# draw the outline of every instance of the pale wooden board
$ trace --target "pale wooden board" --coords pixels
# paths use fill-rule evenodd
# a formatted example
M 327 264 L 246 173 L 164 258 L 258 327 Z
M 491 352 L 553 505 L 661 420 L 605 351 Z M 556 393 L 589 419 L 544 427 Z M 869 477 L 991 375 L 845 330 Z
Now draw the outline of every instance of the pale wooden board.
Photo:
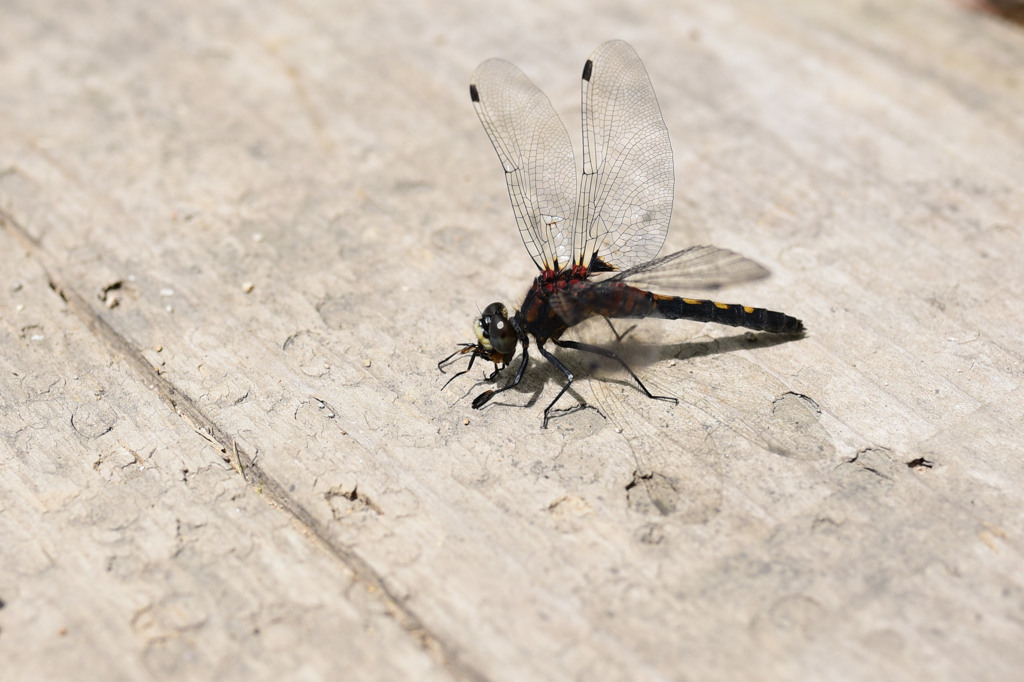
M 3 679 L 106 679 L 184 678 L 277 679 L 294 675 L 328 678 L 341 667 L 351 667 L 355 678 L 450 679 L 366 583 L 320 549 L 300 524 L 266 503 L 228 464 L 211 455 L 209 444 L 132 374 L 126 374 L 124 361 L 73 317 L 57 296 L 43 294 L 50 288 L 44 271 L 4 230 L 0 235 L 5 261 L 0 340 L 4 349 L 0 387 L 2 453 L 0 514 L 2 627 Z
M 1024 105 L 1024 37 L 1012 27 L 949 2 L 731 3 L 606 3 L 579 9 L 554 3 L 328 6 L 316 2 L 5 5 L 0 53 L 0 155 L 3 485 L 0 489 L 0 653 L 7 676 L 268 679 L 284 676 L 443 679 L 1016 678 L 1024 667 L 1021 334 Z M 675 220 L 666 249 L 710 241 L 764 262 L 774 278 L 721 296 L 802 316 L 809 336 L 781 345 L 698 324 L 644 324 L 631 335 L 644 381 L 684 399 L 678 407 L 651 402 L 623 383 L 579 380 L 573 397 L 603 406 L 571 412 L 540 431 L 541 408 L 557 393 L 560 377 L 537 361 L 521 387 L 477 413 L 468 404 L 485 385 L 477 368 L 444 391 L 434 363 L 472 335 L 472 317 L 492 299 L 516 305 L 534 273 L 517 237 L 498 165 L 468 102 L 467 76 L 486 56 L 517 62 L 548 94 L 578 138 L 578 75 L 588 52 L 611 36 L 630 40 L 646 63 L 673 138 L 677 178 Z M 637 467 L 657 475 L 634 487 Z M 566 353 L 581 376 L 592 368 Z

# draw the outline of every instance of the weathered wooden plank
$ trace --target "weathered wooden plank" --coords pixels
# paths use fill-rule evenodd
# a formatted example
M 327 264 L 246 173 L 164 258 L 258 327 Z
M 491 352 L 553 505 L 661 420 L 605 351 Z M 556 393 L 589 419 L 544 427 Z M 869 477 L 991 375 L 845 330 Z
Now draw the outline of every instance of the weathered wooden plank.
M 219 529 L 221 498 L 178 481 L 181 458 L 248 500 L 246 480 L 329 550 L 333 561 L 300 543 L 263 558 L 305 569 L 369 597 L 299 596 L 245 564 L 230 567 L 252 591 L 274 595 L 287 613 L 337 607 L 319 628 L 282 626 L 313 659 L 311 677 L 346 658 L 372 676 L 440 674 L 463 678 L 961 677 L 1011 678 L 1024 664 L 1018 652 L 1024 606 L 1019 543 L 1021 495 L 1020 254 L 1023 37 L 1003 25 L 950 4 L 764 3 L 736 0 L 665 7 L 644 2 L 581 10 L 550 3 L 505 7 L 499 21 L 475 5 L 393 5 L 347 10 L 300 4 L 112 6 L 95 16 L 72 4 L 10 10 L 8 49 L 1 71 L 0 204 L 31 268 L 45 267 L 68 302 L 41 315 L 41 325 L 89 343 L 93 381 L 113 415 L 160 414 L 160 429 L 123 417 L 109 433 L 163 455 L 149 497 L 177 499 L 208 527 Z M 495 53 L 518 62 L 548 92 L 575 132 L 576 77 L 588 50 L 613 35 L 632 41 L 650 69 L 676 148 L 676 221 L 667 248 L 708 241 L 744 252 L 771 267 L 775 278 L 729 295 L 799 315 L 811 330 L 804 340 L 778 345 L 700 326 L 645 325 L 630 334 L 645 382 L 684 399 L 679 407 L 650 403 L 623 384 L 580 381 L 577 396 L 603 406 L 562 416 L 540 432 L 540 409 L 557 391 L 557 374 L 534 368 L 521 390 L 479 413 L 467 405 L 480 388 L 467 376 L 443 393 L 432 365 L 456 341 L 469 340 L 472 316 L 492 299 L 517 304 L 532 274 L 516 238 L 497 166 L 468 104 L 464 84 L 474 64 Z M 34 603 L 0 593 L 0 648 L 17 643 L 26 672 L 42 650 L 59 672 L 89 654 L 98 674 L 139 676 L 148 661 L 123 605 L 96 616 L 119 659 L 92 653 L 83 639 L 52 649 L 41 629 L 11 616 Z M 123 506 L 109 493 L 35 516 L 6 491 L 33 535 L 67 538 L 60 513 L 99 533 Z M 268 677 L 294 645 L 259 632 L 236 644 L 223 611 L 181 626 L 220 649 L 260 647 Z M 84 615 L 101 599 L 123 604 L 123 583 L 108 578 L 92 594 L 40 579 L 31 589 Z M 63 474 L 44 446 L 10 437 L 6 456 L 53 468 L 50 481 L 78 494 L 85 474 Z M 26 372 L 86 375 L 70 360 L 39 352 L 8 323 Z M 354 639 L 351 650 L 323 644 L 350 636 L 345 613 L 393 614 L 378 642 Z M 281 515 L 250 502 L 251 538 L 274 540 Z M 199 548 L 185 575 L 221 560 L 214 549 Z M 159 527 L 164 515 L 142 509 L 134 523 Z M 146 585 L 156 594 L 176 594 L 160 574 Z M 5 414 L 33 406 L 22 387 Z M 74 331 L 66 309 L 99 325 Z M 216 442 L 198 450 L 196 427 Z M 250 674 L 224 664 L 220 676 Z
M 0 234 L 0 250 L 4 255 L 0 324 L 0 431 L 2 438 L 0 497 L 0 600 L 4 602 L 0 633 L 6 679 L 107 679 L 241 677 L 272 679 L 301 675 L 327 678 L 340 667 L 354 666 L 356 677 L 448 678 L 356 576 L 310 540 L 288 515 L 276 510 L 211 450 L 208 443 L 136 376 L 125 372 L 125 359 L 85 328 L 58 296 L 46 271 L 3 230 Z M 162 350 L 147 349 L 158 359 Z

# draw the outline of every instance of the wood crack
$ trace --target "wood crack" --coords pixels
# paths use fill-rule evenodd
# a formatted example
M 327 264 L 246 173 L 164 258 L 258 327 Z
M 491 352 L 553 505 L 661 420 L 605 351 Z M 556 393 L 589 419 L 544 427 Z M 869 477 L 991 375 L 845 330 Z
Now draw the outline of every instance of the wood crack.
M 329 528 L 288 494 L 285 488 L 263 472 L 260 466 L 238 442 L 201 410 L 192 399 L 154 369 L 138 349 L 99 315 L 86 300 L 66 283 L 43 247 L 6 211 L 0 210 L 0 223 L 32 256 L 45 273 L 50 287 L 92 334 L 123 359 L 147 385 L 185 421 L 219 451 L 223 459 L 240 473 L 245 481 L 266 499 L 285 511 L 306 528 L 320 545 L 353 572 L 356 578 L 378 595 L 392 616 L 419 644 L 442 664 L 458 679 L 484 682 L 488 678 L 472 666 L 462 661 L 458 647 L 431 632 L 414 612 L 387 585 L 379 573 L 364 559 L 351 549 L 331 541 Z

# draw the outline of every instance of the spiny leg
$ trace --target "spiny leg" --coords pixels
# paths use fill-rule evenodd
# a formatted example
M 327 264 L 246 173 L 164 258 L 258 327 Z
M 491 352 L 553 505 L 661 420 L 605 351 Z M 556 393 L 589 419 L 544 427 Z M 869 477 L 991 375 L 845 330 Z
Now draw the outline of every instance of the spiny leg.
M 620 334 L 615 328 L 608 317 L 601 317 L 604 319 L 610 328 L 612 332 L 615 337 L 617 343 L 621 343 L 624 338 L 634 329 L 636 328 L 636 325 L 630 325 L 625 331 Z
M 629 374 L 648 398 L 673 402 L 674 404 L 678 404 L 678 399 L 671 396 L 659 396 L 651 393 L 636 374 L 622 358 L 614 352 L 601 347 L 569 340 L 553 340 L 555 344 L 561 347 L 592 353 L 614 360 L 620 364 Z
M 567 382 L 556 396 L 545 409 L 542 427 L 546 429 L 549 419 L 549 413 L 556 403 L 569 388 L 574 378 L 572 372 L 558 359 L 544 348 L 543 344 L 538 344 L 538 348 L 542 355 L 565 376 Z M 556 345 L 563 345 L 555 340 Z
M 509 384 L 497 389 L 490 389 L 480 394 L 472 401 L 472 409 L 479 409 L 497 394 L 510 389 L 518 385 L 521 381 L 525 373 L 528 363 L 529 358 L 528 351 L 528 344 L 524 339 L 522 342 L 522 360 L 513 379 Z M 493 379 L 497 373 L 497 369 L 489 378 Z
M 444 365 L 450 361 L 458 355 L 464 355 L 471 352 L 476 348 L 475 344 L 462 344 L 461 348 L 445 358 L 438 362 L 438 369 L 445 374 Z M 457 378 L 469 372 L 472 368 L 477 358 L 482 356 L 473 353 L 470 357 L 470 361 L 465 369 L 451 376 L 442 387 L 442 391 L 453 381 Z M 508 365 L 503 364 L 499 366 L 495 361 L 495 370 L 485 377 L 485 381 L 491 381 L 495 379 L 500 371 L 504 369 Z
M 464 355 L 471 352 L 475 348 L 475 344 L 465 343 L 459 344 L 459 348 L 454 352 L 437 363 L 438 368 L 441 373 L 445 373 L 444 366 L 454 358 L 459 355 Z M 471 359 L 470 367 L 472 365 L 472 361 L 477 356 L 474 354 Z
M 469 372 L 473 365 L 477 356 L 475 355 L 471 355 L 469 363 L 465 369 L 454 374 L 442 387 L 442 391 L 453 381 L 460 376 Z M 438 369 L 445 374 L 443 365 L 459 354 L 465 354 L 466 350 L 462 349 L 445 358 L 438 363 Z M 472 344 L 468 347 L 472 348 Z

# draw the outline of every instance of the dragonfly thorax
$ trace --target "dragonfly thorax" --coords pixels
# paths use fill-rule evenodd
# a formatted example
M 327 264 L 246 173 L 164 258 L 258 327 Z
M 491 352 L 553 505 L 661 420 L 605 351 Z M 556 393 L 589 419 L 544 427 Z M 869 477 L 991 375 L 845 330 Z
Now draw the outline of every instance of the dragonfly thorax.
M 494 302 L 486 307 L 480 317 L 475 323 L 475 332 L 479 343 L 485 350 L 505 356 L 506 363 L 515 353 L 518 337 L 516 332 L 508 317 L 507 308 L 501 302 Z

